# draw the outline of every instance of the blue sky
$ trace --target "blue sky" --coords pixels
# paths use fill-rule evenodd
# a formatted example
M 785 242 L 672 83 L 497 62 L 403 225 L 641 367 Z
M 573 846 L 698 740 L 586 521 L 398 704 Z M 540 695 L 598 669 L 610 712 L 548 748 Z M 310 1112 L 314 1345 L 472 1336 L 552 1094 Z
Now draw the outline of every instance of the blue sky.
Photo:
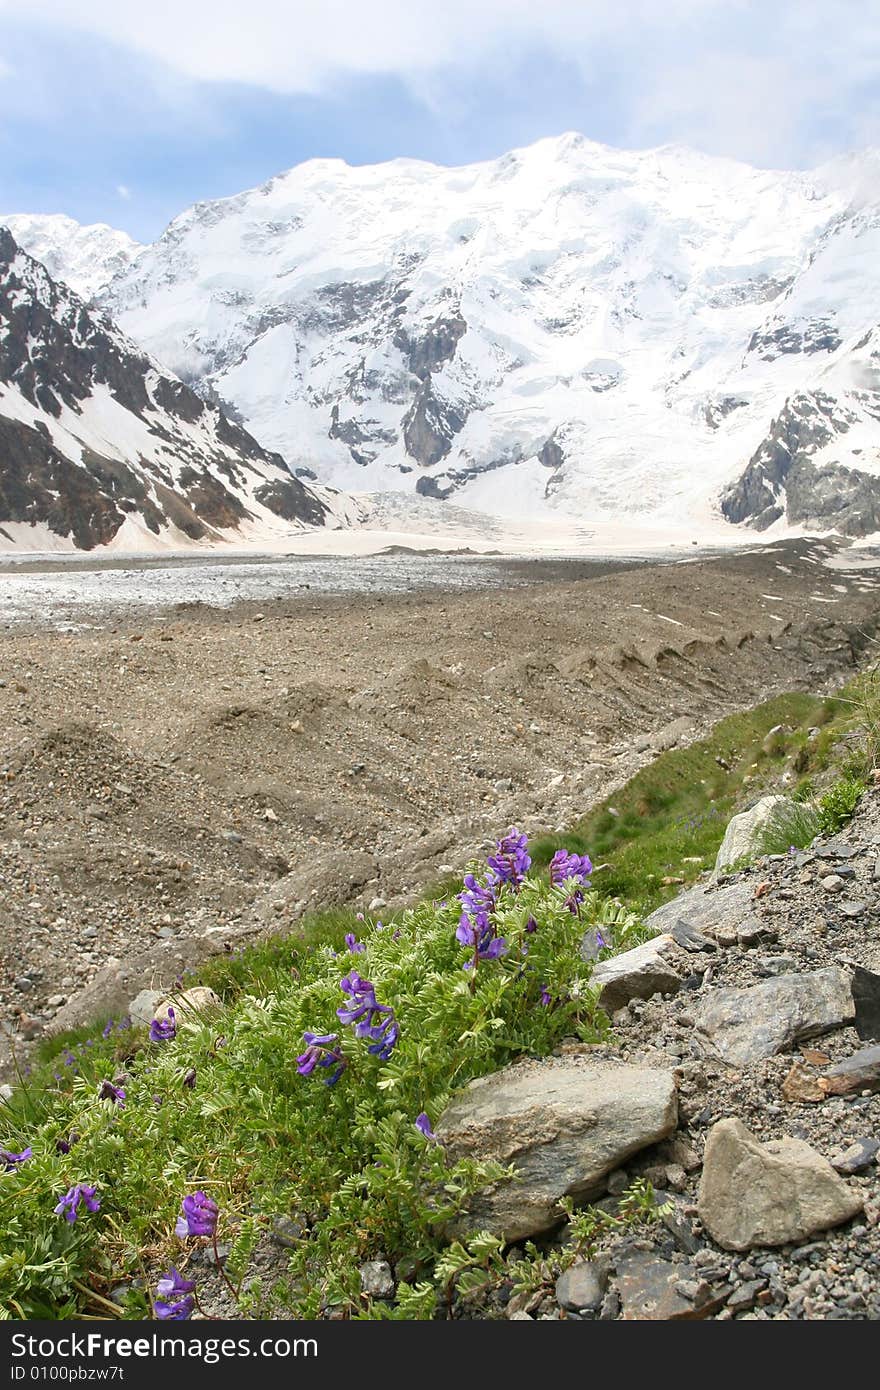
M 848 150 L 880 144 L 880 13 L 860 0 L 543 0 L 376 0 L 369 6 L 336 0 L 153 0 L 0 0 L 0 211 L 65 212 L 81 221 L 106 221 L 145 241 L 154 238 L 174 215 L 194 201 L 234 193 L 311 156 L 336 156 L 358 164 L 406 155 L 452 164 L 492 157 L 545 135 L 576 129 L 590 138 L 626 147 L 678 142 L 772 167 L 806 167 Z

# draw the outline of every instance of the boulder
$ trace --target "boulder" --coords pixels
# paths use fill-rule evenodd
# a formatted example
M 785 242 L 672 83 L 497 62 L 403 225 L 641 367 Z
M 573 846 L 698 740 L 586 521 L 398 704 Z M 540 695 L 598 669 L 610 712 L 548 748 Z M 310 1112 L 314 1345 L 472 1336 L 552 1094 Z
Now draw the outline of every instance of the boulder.
M 528 1059 L 473 1082 L 451 1102 L 435 1128 L 451 1159 L 493 1160 L 515 1168 L 515 1178 L 501 1180 L 473 1196 L 467 1214 L 456 1223 L 456 1235 L 488 1228 L 511 1243 L 552 1229 L 562 1218 L 558 1203 L 563 1196 L 582 1198 L 602 1192 L 604 1176 L 634 1153 L 670 1134 L 676 1126 L 678 1100 L 672 1071 L 593 1060 L 583 1055 L 537 1061 Z
M 786 816 L 798 815 L 798 805 L 786 796 L 770 795 L 762 798 L 751 808 L 733 817 L 728 824 L 716 858 L 714 873 L 718 875 L 731 866 L 742 860 L 749 861 L 761 853 L 761 839 L 768 826 L 775 821 L 783 823 Z
M 756 1246 L 778 1246 L 797 1242 L 847 1221 L 863 1209 L 862 1197 L 847 1186 L 824 1157 L 800 1139 L 786 1138 L 762 1144 L 739 1119 L 723 1119 L 713 1126 L 707 1140 L 698 1200 L 699 1217 L 714 1241 L 728 1250 L 744 1251 Z
M 157 1005 L 154 1015 L 155 1021 L 161 1021 L 168 1018 L 169 1009 L 173 1007 L 176 1020 L 200 1020 L 207 1014 L 215 1013 L 222 1008 L 222 1002 L 218 995 L 210 988 L 205 986 L 197 986 L 167 997 Z
M 738 928 L 753 911 L 753 889 L 748 882 L 738 881 L 729 885 L 707 889 L 701 886 L 695 886 L 658 908 L 645 919 L 645 926 L 659 933 L 673 932 L 677 923 L 682 922 L 692 931 L 716 937 L 718 932 L 727 933 L 735 940 Z
M 695 1019 L 695 1042 L 699 1051 L 733 1065 L 741 1065 L 777 1054 L 797 1042 L 843 1026 L 854 1018 L 854 1009 L 850 974 L 837 966 L 810 972 L 777 976 L 749 987 L 719 989 L 709 996 Z
M 670 959 L 676 949 L 676 942 L 671 934 L 664 934 L 653 938 L 640 946 L 598 963 L 592 972 L 591 985 L 600 987 L 599 1006 L 609 1013 L 623 1007 L 633 998 L 647 999 L 656 993 L 673 993 L 681 987 L 682 977 Z
M 163 999 L 163 992 L 152 989 L 142 989 L 134 998 L 129 1001 L 127 1012 L 133 1024 L 140 1026 L 148 1026 L 154 1018 L 156 1009 Z

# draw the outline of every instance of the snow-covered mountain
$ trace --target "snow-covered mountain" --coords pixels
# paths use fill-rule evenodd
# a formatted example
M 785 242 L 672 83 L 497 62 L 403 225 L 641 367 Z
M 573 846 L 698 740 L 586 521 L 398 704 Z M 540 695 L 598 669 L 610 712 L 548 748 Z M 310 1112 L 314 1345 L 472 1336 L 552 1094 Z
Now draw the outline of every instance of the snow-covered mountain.
M 350 504 L 327 490 L 310 488 L 292 476 L 279 456 L 269 454 L 240 426 L 165 371 L 17 246 L 10 232 L 0 226 L 0 550 L 70 549 L 112 544 L 116 549 L 158 549 L 198 542 L 264 540 L 310 526 L 338 524 Z
M 20 247 L 42 264 L 54 279 L 63 281 L 83 299 L 88 300 L 137 257 L 143 247 L 124 232 L 102 224 L 83 225 L 64 215 L 16 214 L 8 216 L 0 215 L 0 225 L 6 226 Z
M 765 171 L 676 147 L 625 153 L 568 134 L 474 166 L 452 169 L 409 160 L 358 168 L 333 160 L 313 160 L 238 196 L 191 207 L 115 276 L 98 298 L 130 335 L 200 391 L 233 403 L 244 424 L 302 474 L 353 490 L 412 490 L 497 514 L 706 531 L 733 522 L 777 530 L 791 525 L 864 534 L 880 529 L 880 155 L 867 153 L 806 174 Z

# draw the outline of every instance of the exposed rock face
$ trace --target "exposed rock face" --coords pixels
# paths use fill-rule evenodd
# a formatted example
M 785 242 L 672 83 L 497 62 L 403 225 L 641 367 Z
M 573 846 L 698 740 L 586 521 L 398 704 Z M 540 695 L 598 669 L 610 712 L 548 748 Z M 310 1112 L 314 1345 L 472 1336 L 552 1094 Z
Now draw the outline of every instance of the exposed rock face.
M 516 1167 L 517 1180 L 500 1182 L 475 1197 L 465 1224 L 471 1229 L 490 1229 L 512 1242 L 550 1229 L 560 1220 L 558 1201 L 565 1195 L 579 1197 L 597 1190 L 604 1176 L 633 1153 L 673 1132 L 677 1116 L 676 1088 L 672 1072 L 575 1058 L 550 1059 L 540 1063 L 522 1062 L 472 1083 L 447 1107 L 435 1131 L 451 1156 L 493 1160 Z
M 753 889 L 747 881 L 739 881 L 708 891 L 699 886 L 689 889 L 657 909 L 646 918 L 646 925 L 659 932 L 671 932 L 680 920 L 693 930 L 715 937 L 719 933 L 731 932 L 735 937 L 739 926 L 751 915 L 753 908 Z
M 786 404 L 740 478 L 723 492 L 720 510 L 731 521 L 764 530 L 784 515 L 790 524 L 818 529 L 824 526 L 857 538 L 880 529 L 880 476 L 824 457 L 823 451 L 843 438 L 867 414 L 869 418 L 880 419 L 880 391 L 861 392 L 857 410 L 822 390 L 795 394 Z
M 724 1119 L 712 1128 L 707 1142 L 698 1202 L 700 1217 L 713 1239 L 727 1250 L 745 1251 L 755 1246 L 779 1246 L 799 1241 L 849 1220 L 862 1209 L 862 1197 L 845 1184 L 828 1161 L 802 1140 L 783 1138 L 762 1145 L 739 1119 Z
M 228 532 L 246 534 L 248 527 L 324 523 L 330 513 L 330 502 L 291 476 L 280 457 L 269 454 L 243 429 L 177 379 L 162 374 L 157 365 L 18 248 L 10 233 L 0 226 L 0 527 L 7 542 L 14 539 L 8 524 L 38 528 L 37 535 L 67 538 L 76 548 L 87 549 L 113 541 L 128 520 L 133 544 L 139 531 L 191 540 L 220 539 Z
M 419 389 L 409 410 L 402 421 L 403 437 L 408 455 L 424 467 L 430 467 L 444 458 L 449 452 L 453 438 L 463 426 L 465 417 L 457 407 L 444 400 L 434 389 L 432 380 L 429 376 Z
M 696 1018 L 696 1040 L 706 1055 L 715 1056 L 732 1065 L 741 1065 L 776 1054 L 798 1041 L 817 1036 L 851 1022 L 855 1013 L 849 973 L 835 966 L 807 973 L 782 975 L 743 989 L 730 988 L 717 990 L 707 998 Z

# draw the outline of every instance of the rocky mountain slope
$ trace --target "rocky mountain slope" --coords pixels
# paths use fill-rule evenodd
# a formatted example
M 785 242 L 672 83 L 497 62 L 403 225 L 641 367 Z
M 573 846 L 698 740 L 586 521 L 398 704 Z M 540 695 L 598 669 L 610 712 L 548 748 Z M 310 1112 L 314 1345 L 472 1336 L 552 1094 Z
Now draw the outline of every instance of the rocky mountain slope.
M 450 169 L 410 160 L 354 169 L 337 160 L 313 160 L 235 197 L 193 206 L 122 270 L 98 296 L 126 331 L 186 380 L 233 403 L 259 439 L 323 480 L 356 490 L 402 490 L 455 498 L 463 506 L 517 516 L 566 515 L 584 521 L 708 531 L 731 522 L 779 532 L 789 526 L 865 535 L 877 530 L 880 460 L 878 324 L 880 227 L 876 152 L 809 172 L 768 172 L 672 146 L 628 154 L 567 134 L 474 166 Z
M 165 371 L 18 247 L 10 232 L 0 226 L 0 549 L 89 549 L 98 545 L 158 549 L 201 541 L 256 539 L 339 520 L 348 505 L 334 493 L 311 489 L 291 475 L 280 456 L 269 454 L 241 427 Z

